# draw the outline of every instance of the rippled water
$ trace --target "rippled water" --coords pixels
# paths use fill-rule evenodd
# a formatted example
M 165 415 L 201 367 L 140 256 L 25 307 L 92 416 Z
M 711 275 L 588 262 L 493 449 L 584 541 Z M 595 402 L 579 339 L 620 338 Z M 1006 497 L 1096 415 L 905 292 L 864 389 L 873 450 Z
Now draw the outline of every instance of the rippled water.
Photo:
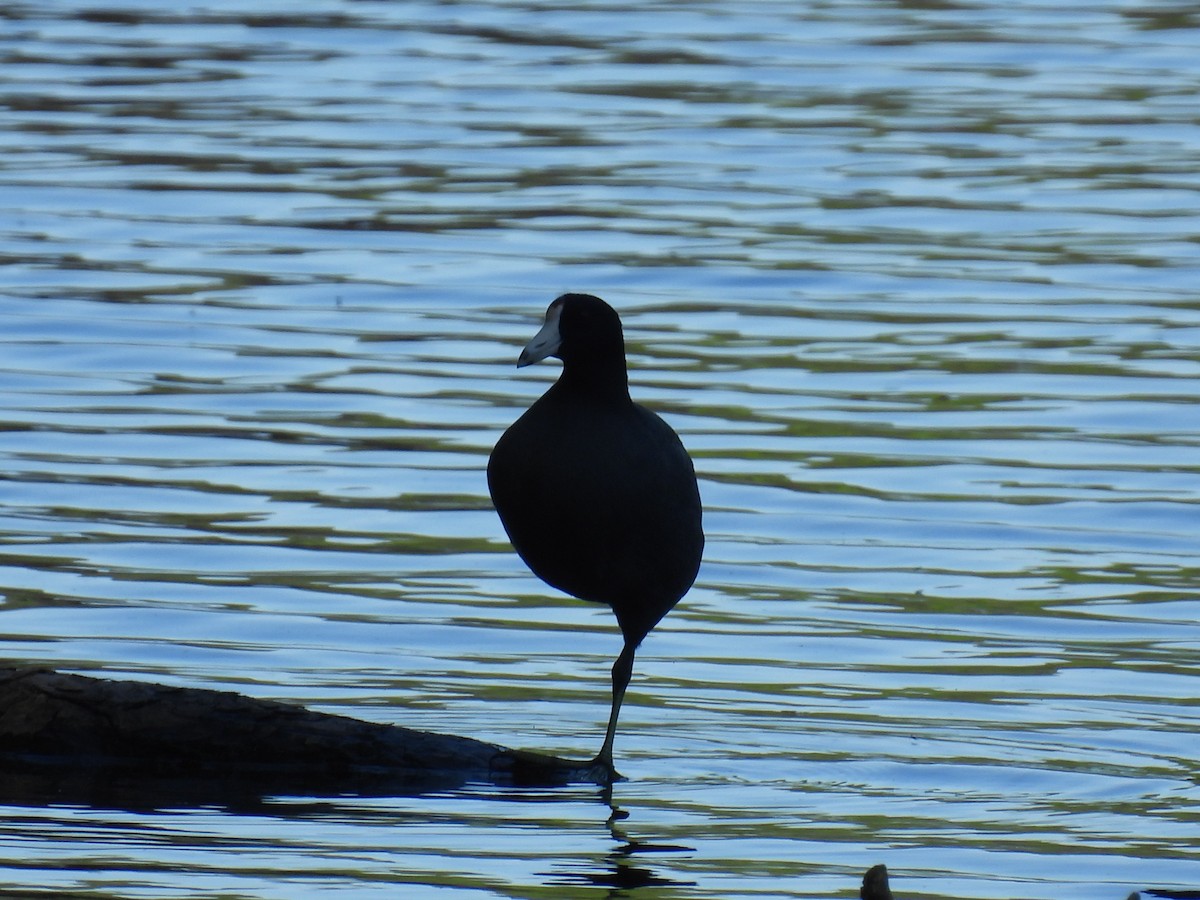
M 515 372 L 514 357 L 554 295 L 570 288 L 604 295 L 624 314 L 635 393 L 680 430 L 701 474 L 709 542 L 698 586 L 645 643 L 622 721 L 614 818 L 597 789 L 473 789 L 417 798 L 276 798 L 249 810 L 211 806 L 132 811 L 72 796 L 7 801 L 0 817 L 0 885 L 34 896 L 287 898 L 337 891 L 352 897 L 853 897 L 865 868 L 885 861 L 902 898 L 1120 897 L 1150 886 L 1200 888 L 1198 463 L 1200 347 L 1200 19 L 1188 5 L 1040 4 L 353 2 L 238 4 L 9 4 L 0 8 L 0 519 L 3 655 L 7 660 L 281 698 L 356 716 L 581 756 L 599 745 L 617 636 L 607 611 L 557 596 L 521 567 L 488 504 L 483 469 L 493 440 L 556 374 L 553 364 Z

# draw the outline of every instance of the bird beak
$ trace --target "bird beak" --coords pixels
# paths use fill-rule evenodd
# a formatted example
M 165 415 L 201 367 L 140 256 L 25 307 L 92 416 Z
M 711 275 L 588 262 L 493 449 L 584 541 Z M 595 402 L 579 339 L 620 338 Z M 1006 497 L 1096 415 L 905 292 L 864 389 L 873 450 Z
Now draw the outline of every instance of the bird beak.
M 559 320 L 561 312 L 561 304 L 551 304 L 547 312 L 543 326 L 522 351 L 517 362 L 518 368 L 530 365 L 555 354 L 560 348 L 562 341 L 559 329 Z

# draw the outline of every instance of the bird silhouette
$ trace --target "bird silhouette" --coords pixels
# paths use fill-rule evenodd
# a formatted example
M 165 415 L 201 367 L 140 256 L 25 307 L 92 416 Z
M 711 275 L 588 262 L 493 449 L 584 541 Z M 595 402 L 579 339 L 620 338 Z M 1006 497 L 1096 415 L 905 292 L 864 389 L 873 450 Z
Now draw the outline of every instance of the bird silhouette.
M 554 355 L 564 363 L 559 379 L 498 439 L 488 463 L 488 485 L 494 505 L 516 552 L 536 575 L 550 585 L 577 598 L 611 606 L 625 641 L 612 669 L 612 705 L 604 742 L 590 765 L 604 767 L 610 780 L 619 778 L 613 763 L 613 744 L 620 710 L 631 675 L 635 653 L 644 638 L 694 584 L 704 545 L 701 504 L 693 463 L 676 433 L 657 415 L 630 399 L 623 335 L 619 316 L 603 299 L 569 292 L 549 305 L 543 326 L 519 355 L 518 368 Z

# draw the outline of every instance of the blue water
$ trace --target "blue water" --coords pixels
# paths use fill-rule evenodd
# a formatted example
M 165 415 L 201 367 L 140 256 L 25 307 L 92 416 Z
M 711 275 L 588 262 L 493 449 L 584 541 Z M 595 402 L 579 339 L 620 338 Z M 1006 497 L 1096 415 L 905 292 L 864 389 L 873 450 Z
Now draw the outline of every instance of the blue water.
M 624 316 L 634 393 L 679 430 L 700 473 L 709 546 L 697 586 L 642 647 L 618 738 L 617 816 L 592 786 L 532 791 L 481 786 L 425 797 L 275 797 L 252 809 L 192 803 L 149 811 L 67 794 L 0 796 L 0 889 L 25 896 L 242 898 L 356 897 L 854 897 L 863 870 L 884 861 L 901 898 L 1123 898 L 1140 887 L 1199 888 L 1200 584 L 1194 559 L 1200 498 L 1200 242 L 1199 20 L 1189 8 L 1060 4 L 402 3 L 215 3 L 8 5 L 0 13 L 0 640 L 7 663 L 237 691 L 362 717 L 579 757 L 599 747 L 618 636 L 608 611 L 559 596 L 522 568 L 489 505 L 483 471 L 491 444 L 557 374 L 554 362 L 515 371 L 515 356 L 556 294 L 579 289 L 605 296 Z

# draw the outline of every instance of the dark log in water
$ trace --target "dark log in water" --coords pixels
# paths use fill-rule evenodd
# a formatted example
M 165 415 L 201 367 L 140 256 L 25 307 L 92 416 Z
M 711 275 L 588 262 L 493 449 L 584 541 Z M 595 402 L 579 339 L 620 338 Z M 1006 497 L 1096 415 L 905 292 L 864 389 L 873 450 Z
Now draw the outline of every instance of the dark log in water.
M 118 776 L 127 784 L 131 778 L 234 784 L 253 793 L 417 792 L 473 782 L 500 784 L 602 783 L 605 774 L 585 764 L 498 746 L 471 739 L 364 721 L 223 691 L 176 687 L 137 681 L 116 681 L 34 668 L 0 669 L 0 774 L 9 789 L 20 775 L 72 786 Z

